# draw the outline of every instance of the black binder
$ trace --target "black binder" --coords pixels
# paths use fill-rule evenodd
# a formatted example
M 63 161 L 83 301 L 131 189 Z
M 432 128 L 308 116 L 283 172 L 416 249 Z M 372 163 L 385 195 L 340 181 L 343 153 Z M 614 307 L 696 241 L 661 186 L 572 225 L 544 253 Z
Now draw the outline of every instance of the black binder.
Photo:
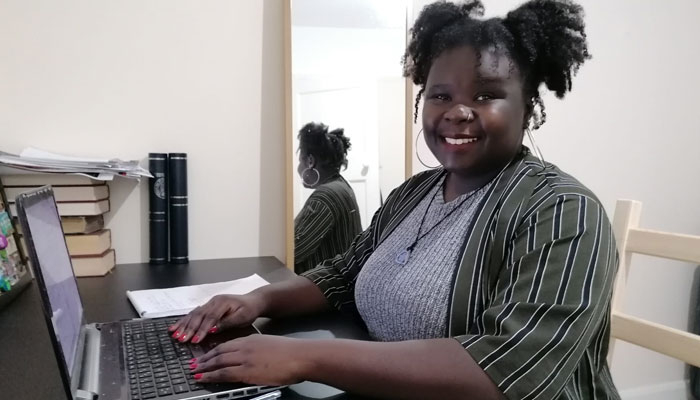
M 170 153 L 168 157 L 169 161 L 168 176 L 169 174 L 169 200 L 170 222 L 170 263 L 180 264 L 189 262 L 188 253 L 188 206 L 187 183 L 187 153 Z
M 150 233 L 149 238 L 149 264 L 164 264 L 168 262 L 168 177 L 168 163 L 167 154 L 163 153 L 149 153 L 149 170 L 155 178 L 149 179 L 149 229 Z

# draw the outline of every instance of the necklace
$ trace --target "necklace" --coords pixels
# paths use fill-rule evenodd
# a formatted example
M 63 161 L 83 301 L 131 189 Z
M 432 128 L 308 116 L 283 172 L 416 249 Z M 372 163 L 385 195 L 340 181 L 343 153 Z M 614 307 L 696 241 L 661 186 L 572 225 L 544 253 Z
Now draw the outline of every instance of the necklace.
M 427 215 L 437 195 L 444 188 L 444 182 L 433 195 L 422 217 L 416 237 L 412 243 L 403 250 L 397 254 L 395 260 L 397 264 L 404 265 L 408 263 L 411 254 L 419 241 L 429 234 L 432 230 L 438 226 L 451 215 L 462 206 L 465 202 L 471 198 L 484 187 L 476 189 L 459 202 L 460 203 L 450 211 L 422 235 L 420 234 Z

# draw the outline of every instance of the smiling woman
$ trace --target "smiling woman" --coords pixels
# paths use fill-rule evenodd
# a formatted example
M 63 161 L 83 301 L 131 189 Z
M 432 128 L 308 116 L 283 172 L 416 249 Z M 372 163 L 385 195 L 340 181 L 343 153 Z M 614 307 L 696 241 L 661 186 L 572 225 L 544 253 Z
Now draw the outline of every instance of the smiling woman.
M 504 55 L 491 52 L 480 53 L 471 47 L 462 47 L 446 51 L 434 61 L 426 83 L 425 99 L 422 116 L 426 143 L 442 166 L 453 172 L 451 181 L 463 174 L 469 176 L 467 185 L 461 188 L 448 184 L 448 188 L 455 188 L 446 193 L 446 200 L 451 201 L 460 191 L 471 190 L 488 182 L 511 160 L 522 144 L 523 127 L 527 119 L 520 74 L 517 69 L 511 70 L 511 60 Z M 470 66 L 467 70 L 459 66 Z
M 247 322 L 256 316 L 277 316 L 316 312 L 334 308 L 360 318 L 374 341 L 315 341 L 264 336 L 232 342 L 213 351 L 195 370 L 202 381 L 238 380 L 260 384 L 281 384 L 310 380 L 378 398 L 423 399 L 619 399 L 606 362 L 610 324 L 610 300 L 617 263 L 616 248 L 609 221 L 597 196 L 570 175 L 532 156 L 522 142 L 524 132 L 544 123 L 544 108 L 538 92 L 543 85 L 561 97 L 571 89 L 571 78 L 588 56 L 582 8 L 567 0 L 531 0 L 501 18 L 481 19 L 483 4 L 474 0 L 459 4 L 439 1 L 424 8 L 415 22 L 404 58 L 404 72 L 420 89 L 417 102 L 424 99 L 422 122 L 426 143 L 443 167 L 416 175 L 391 192 L 370 223 L 343 254 L 326 261 L 293 280 L 260 288 L 248 295 L 208 303 L 172 328 L 179 331 L 204 333 L 213 326 Z

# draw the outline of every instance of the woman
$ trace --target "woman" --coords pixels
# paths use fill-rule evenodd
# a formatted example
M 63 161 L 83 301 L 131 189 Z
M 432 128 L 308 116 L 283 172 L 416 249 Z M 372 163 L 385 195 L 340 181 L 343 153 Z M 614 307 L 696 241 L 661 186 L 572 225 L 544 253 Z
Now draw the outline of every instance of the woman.
M 347 153 L 350 148 L 350 139 L 345 136 L 343 129 L 336 129 L 329 132 L 326 125 L 312 122 L 305 125 L 298 134 L 299 144 L 299 162 L 297 170 L 306 188 L 315 189 L 295 219 L 295 273 L 301 273 L 307 271 L 324 261 L 346 251 L 355 237 L 361 232 L 361 221 L 354 193 L 347 181 L 340 174 L 340 169 L 347 166 Z
M 502 18 L 478 19 L 484 10 L 479 0 L 459 5 L 441 2 L 427 6 L 416 20 L 404 61 L 405 72 L 421 89 L 417 100 L 424 99 L 422 122 L 426 143 L 443 167 L 414 176 L 393 192 L 375 216 L 370 227 L 357 238 L 345 254 L 328 261 L 294 280 L 265 287 L 244 296 L 215 298 L 174 325 L 175 336 L 201 339 L 207 332 L 253 321 L 257 317 L 314 312 L 333 307 L 361 316 L 375 342 L 343 340 L 304 340 L 257 335 L 228 342 L 195 361 L 195 378 L 203 382 L 227 380 L 266 384 L 288 384 L 304 380 L 326 383 L 351 392 L 381 398 L 432 399 L 619 399 L 606 362 L 610 323 L 609 305 L 617 260 L 611 226 L 598 199 L 586 187 L 551 164 L 545 165 L 522 146 L 524 131 L 545 121 L 538 89 L 543 84 L 562 98 L 571 87 L 571 78 L 588 56 L 582 8 L 567 1 L 531 0 Z

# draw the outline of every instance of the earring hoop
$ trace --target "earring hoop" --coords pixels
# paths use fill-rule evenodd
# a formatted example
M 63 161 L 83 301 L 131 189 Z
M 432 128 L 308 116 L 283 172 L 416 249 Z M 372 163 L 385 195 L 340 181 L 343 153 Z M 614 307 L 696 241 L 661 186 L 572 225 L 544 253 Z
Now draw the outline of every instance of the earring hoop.
M 416 138 L 415 147 L 415 153 L 418 160 L 423 166 L 429 169 L 435 169 L 440 167 L 440 163 L 436 166 L 430 166 L 425 163 L 421 158 L 418 152 L 418 141 L 421 134 L 423 134 L 423 130 L 422 128 Z
M 530 128 L 528 126 L 525 130 L 525 131 L 531 144 L 533 148 L 533 151 L 535 155 L 539 160 L 543 168 L 547 168 L 546 163 L 542 154 L 539 148 L 536 143 L 533 135 Z
M 302 171 L 302 179 L 303 183 L 309 187 L 314 187 L 319 183 L 320 179 L 320 175 L 319 171 L 315 168 L 308 167 Z M 314 172 L 316 175 L 315 181 L 312 183 L 307 182 L 307 177 L 306 179 L 307 173 L 308 171 Z

